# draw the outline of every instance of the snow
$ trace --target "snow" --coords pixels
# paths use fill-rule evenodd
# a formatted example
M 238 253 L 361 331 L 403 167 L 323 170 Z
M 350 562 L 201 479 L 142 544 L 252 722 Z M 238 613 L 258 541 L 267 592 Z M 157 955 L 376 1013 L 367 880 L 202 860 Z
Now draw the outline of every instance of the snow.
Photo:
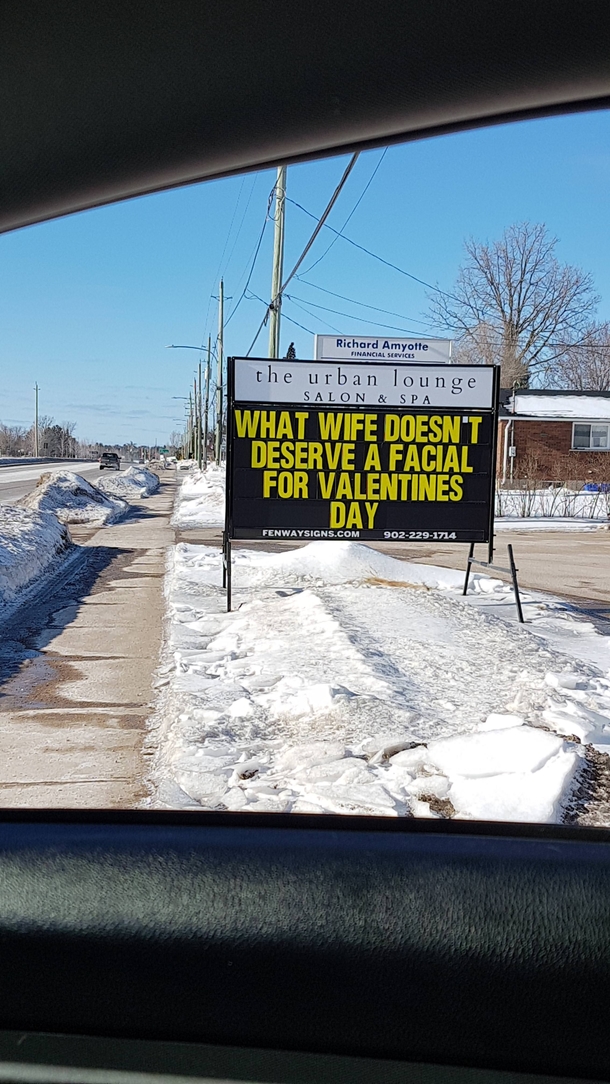
M 68 529 L 52 513 L 7 505 L 0 505 L 0 609 L 4 609 L 15 601 L 20 591 L 39 579 L 72 544 Z
M 544 489 L 516 490 L 497 489 L 496 494 L 496 516 L 512 522 L 523 518 L 535 523 L 539 519 L 552 519 L 556 521 L 559 529 L 571 529 L 565 524 L 575 521 L 575 525 L 572 529 L 581 529 L 581 522 L 586 526 L 599 526 L 607 523 L 610 509 L 610 495 L 606 493 L 575 491 L 565 487 L 555 488 L 549 487 Z
M 119 498 L 108 495 L 79 475 L 70 471 L 59 470 L 43 474 L 35 488 L 21 500 L 23 506 L 30 509 L 53 512 L 61 523 L 89 523 L 96 526 L 100 526 L 113 522 L 124 514 L 128 508 L 127 502 Z
M 509 516 L 495 517 L 494 524 L 495 530 L 542 531 L 558 531 L 563 532 L 568 531 L 585 532 L 604 530 L 608 530 L 608 521 L 606 517 L 602 519 L 551 517 L 541 517 L 533 516 L 527 517 Z
M 159 475 L 143 467 L 130 466 L 125 471 L 103 474 L 97 483 L 97 488 L 107 495 L 118 497 L 127 500 L 131 500 L 144 498 L 157 491 L 159 487 Z
M 149 741 L 155 756 L 153 805 L 164 807 L 408 815 L 552 822 L 561 820 L 583 762 L 584 741 L 610 751 L 610 641 L 560 607 L 560 602 L 524 594 L 529 626 L 517 626 L 511 590 L 500 581 L 476 574 L 473 595 L 461 599 L 462 572 L 400 561 L 353 542 L 316 542 L 296 550 L 281 553 L 234 549 L 234 613 L 225 614 L 219 551 L 208 547 L 179 544 L 171 553 L 167 579 L 169 638 L 158 681 L 158 702 Z
M 225 517 L 225 487 L 226 479 L 225 468 L 212 464 L 204 472 L 194 466 L 182 482 L 172 522 L 174 526 L 179 528 L 210 527 L 224 527 Z
M 540 417 L 595 420 L 602 419 L 610 419 L 610 397 L 599 396 L 569 395 L 555 396 L 551 394 L 547 395 L 521 395 L 517 394 L 515 398 L 515 409 L 517 414 Z

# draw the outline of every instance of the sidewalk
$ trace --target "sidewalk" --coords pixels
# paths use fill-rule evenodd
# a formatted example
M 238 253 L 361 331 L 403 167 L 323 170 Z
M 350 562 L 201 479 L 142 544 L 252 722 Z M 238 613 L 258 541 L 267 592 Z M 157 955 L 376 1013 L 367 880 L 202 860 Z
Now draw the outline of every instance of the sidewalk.
M 133 514 L 123 522 L 102 530 L 74 527 L 71 535 L 83 548 L 66 575 L 60 576 L 36 601 L 16 615 L 5 636 L 18 642 L 32 658 L 16 657 L 19 664 L 3 683 L 0 704 L 0 807 L 126 808 L 135 806 L 145 795 L 142 743 L 153 694 L 153 674 L 158 664 L 164 608 L 163 589 L 166 547 L 173 542 L 173 531 L 169 526 L 176 481 L 162 476 L 160 493 L 134 504 Z

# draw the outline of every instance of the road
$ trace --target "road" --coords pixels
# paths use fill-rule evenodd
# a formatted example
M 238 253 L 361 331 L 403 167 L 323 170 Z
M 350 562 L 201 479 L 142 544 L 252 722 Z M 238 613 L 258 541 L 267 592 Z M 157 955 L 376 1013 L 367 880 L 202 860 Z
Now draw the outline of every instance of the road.
M 93 482 L 100 474 L 98 462 L 70 460 L 65 462 L 60 460 L 55 463 L 28 463 L 23 465 L 0 467 L 0 503 L 9 504 L 14 503 L 33 489 L 41 475 L 55 469 L 63 469 L 73 471 Z

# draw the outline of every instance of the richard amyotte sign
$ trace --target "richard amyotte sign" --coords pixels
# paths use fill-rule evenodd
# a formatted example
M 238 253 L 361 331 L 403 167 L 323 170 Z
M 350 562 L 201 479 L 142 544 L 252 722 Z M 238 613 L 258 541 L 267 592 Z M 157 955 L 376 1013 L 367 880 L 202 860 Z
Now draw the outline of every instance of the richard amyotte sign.
M 447 364 L 451 362 L 452 340 L 415 337 L 407 338 L 388 337 L 381 335 L 316 335 L 314 352 L 316 360 L 347 360 L 376 362 L 385 361 L 414 362 Z
M 489 541 L 492 533 L 497 417 L 498 373 L 497 367 L 384 363 L 243 359 L 229 359 L 227 520 L 229 539 L 318 539 Z

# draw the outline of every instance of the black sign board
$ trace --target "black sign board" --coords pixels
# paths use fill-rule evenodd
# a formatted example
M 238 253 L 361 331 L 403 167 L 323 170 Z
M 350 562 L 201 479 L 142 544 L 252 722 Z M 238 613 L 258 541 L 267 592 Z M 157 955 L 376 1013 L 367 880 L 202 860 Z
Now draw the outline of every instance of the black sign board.
M 498 367 L 252 359 L 231 358 L 228 373 L 227 490 L 226 539 L 426 541 L 490 542 L 493 536 L 493 519 L 499 373 Z

